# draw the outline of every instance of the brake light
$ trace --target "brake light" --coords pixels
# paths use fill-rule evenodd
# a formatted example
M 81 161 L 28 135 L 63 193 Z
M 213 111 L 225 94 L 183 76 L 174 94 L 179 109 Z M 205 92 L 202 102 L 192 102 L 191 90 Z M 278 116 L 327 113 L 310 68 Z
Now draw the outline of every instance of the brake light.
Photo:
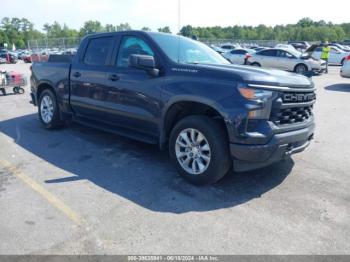
M 346 60 L 350 60 L 350 56 L 349 54 L 346 58 Z

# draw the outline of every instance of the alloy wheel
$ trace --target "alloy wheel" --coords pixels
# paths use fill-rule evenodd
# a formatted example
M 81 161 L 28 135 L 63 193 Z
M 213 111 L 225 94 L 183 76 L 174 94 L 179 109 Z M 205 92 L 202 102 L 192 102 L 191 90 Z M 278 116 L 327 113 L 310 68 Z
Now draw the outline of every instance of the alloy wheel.
M 46 95 L 42 98 L 40 108 L 41 117 L 43 121 L 43 122 L 47 124 L 51 122 L 53 117 L 54 111 L 54 105 L 52 99 L 49 95 Z
M 192 175 L 197 175 L 201 174 L 206 171 L 210 163 L 211 157 L 211 150 L 208 142 L 204 135 L 199 131 L 193 128 L 189 128 L 180 132 L 176 140 L 175 151 L 177 159 L 183 169 L 188 173 Z

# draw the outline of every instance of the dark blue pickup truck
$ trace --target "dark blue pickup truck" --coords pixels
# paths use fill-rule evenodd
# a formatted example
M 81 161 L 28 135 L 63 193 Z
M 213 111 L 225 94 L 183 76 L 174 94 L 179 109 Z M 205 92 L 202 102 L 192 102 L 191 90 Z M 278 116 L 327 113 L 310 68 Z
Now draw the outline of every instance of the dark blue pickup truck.
M 305 149 L 313 137 L 314 127 L 313 106 L 316 98 L 312 81 L 303 76 L 276 70 L 266 70 L 245 66 L 233 66 L 217 53 L 202 43 L 183 37 L 168 34 L 134 31 L 126 31 L 91 35 L 84 38 L 77 53 L 73 58 L 51 59 L 45 63 L 34 63 L 32 67 L 31 86 L 32 103 L 38 106 L 39 117 L 43 125 L 48 129 L 56 128 L 71 120 L 90 126 L 142 141 L 159 145 L 161 149 L 168 149 L 172 161 L 184 178 L 195 184 L 203 184 L 212 183 L 222 178 L 232 166 L 235 171 L 247 171 L 268 165 Z

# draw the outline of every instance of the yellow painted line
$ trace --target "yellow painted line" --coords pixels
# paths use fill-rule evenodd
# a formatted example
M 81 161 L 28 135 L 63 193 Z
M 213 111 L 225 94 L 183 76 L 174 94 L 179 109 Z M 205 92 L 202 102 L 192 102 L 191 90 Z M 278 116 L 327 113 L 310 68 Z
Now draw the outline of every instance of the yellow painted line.
M 82 220 L 79 215 L 68 206 L 51 193 L 48 191 L 42 186 L 32 179 L 26 175 L 20 170 L 15 166 L 8 161 L 3 159 L 0 159 L 0 165 L 2 166 L 12 174 L 30 187 L 48 201 L 49 203 L 62 212 L 71 220 L 77 224 L 80 225 L 82 224 Z

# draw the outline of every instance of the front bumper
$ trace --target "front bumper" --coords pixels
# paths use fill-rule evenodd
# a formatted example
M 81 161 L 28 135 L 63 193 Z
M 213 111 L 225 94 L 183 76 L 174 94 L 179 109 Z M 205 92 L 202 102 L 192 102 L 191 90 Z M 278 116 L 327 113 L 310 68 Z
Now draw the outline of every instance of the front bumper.
M 312 67 L 311 70 L 312 72 L 317 73 L 321 73 L 325 72 L 327 68 L 326 65 L 319 65 L 321 66 Z
M 249 171 L 263 167 L 279 161 L 288 157 L 293 154 L 300 152 L 307 148 L 313 138 L 315 127 L 314 123 L 306 128 L 302 129 L 274 135 L 270 142 L 264 145 L 252 145 L 230 144 L 230 150 L 234 163 L 234 171 L 240 172 Z

